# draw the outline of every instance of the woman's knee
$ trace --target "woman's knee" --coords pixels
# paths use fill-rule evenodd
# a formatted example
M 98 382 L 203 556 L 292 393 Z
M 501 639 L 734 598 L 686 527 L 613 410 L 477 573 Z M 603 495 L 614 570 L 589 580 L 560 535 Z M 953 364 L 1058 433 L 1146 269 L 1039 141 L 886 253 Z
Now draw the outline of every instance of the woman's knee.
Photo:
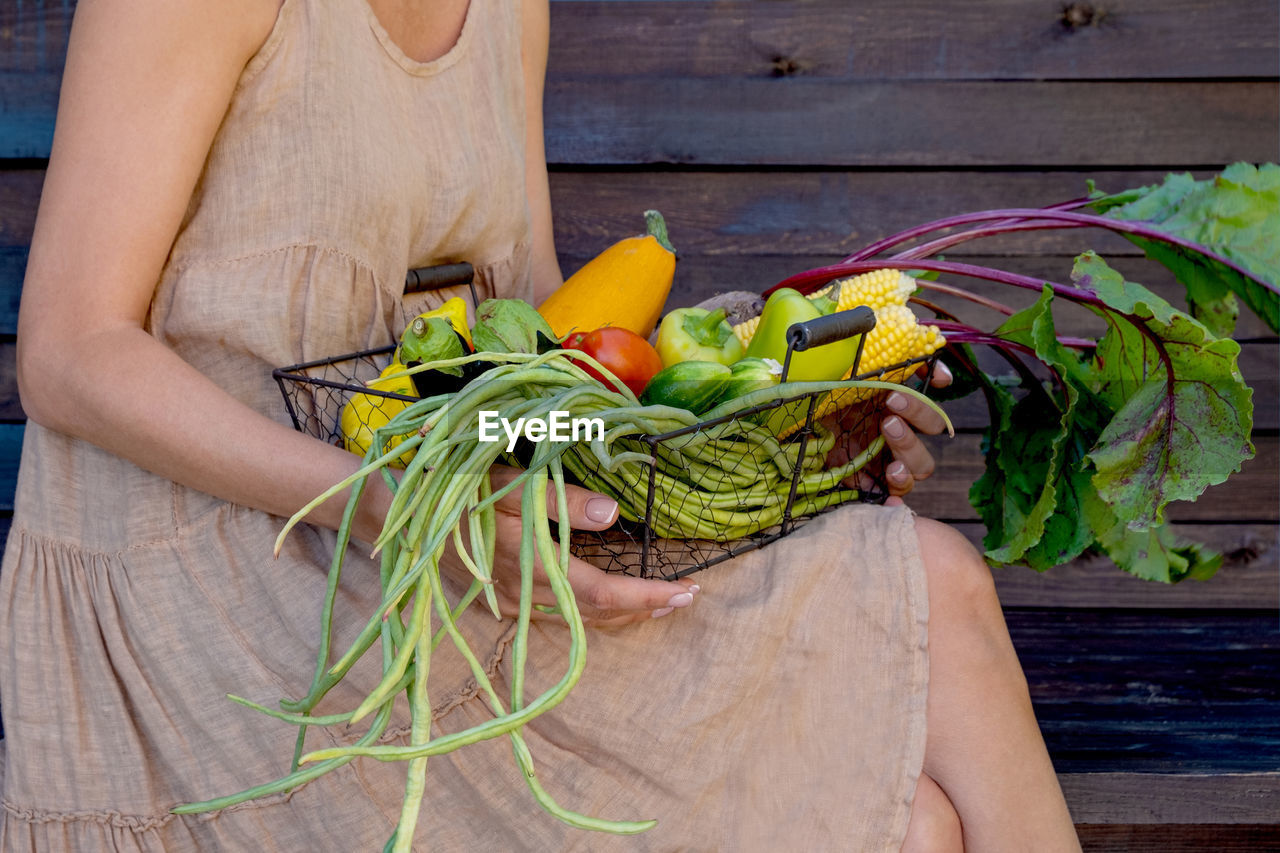
M 931 609 L 935 606 L 948 607 L 953 605 L 969 609 L 999 606 L 992 574 L 990 568 L 981 554 L 959 531 L 949 525 L 931 519 L 916 517 L 915 528 L 928 583 Z
M 947 795 L 931 777 L 922 773 L 918 781 L 912 805 L 907 833 L 902 848 L 902 853 L 947 853 L 964 850 L 962 825 L 958 814 Z

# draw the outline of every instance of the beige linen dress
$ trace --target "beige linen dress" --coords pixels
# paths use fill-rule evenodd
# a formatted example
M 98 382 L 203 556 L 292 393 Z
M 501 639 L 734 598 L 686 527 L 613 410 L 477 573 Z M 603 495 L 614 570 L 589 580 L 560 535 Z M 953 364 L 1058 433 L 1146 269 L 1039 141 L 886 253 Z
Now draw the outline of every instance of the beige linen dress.
M 85 443 L 30 424 L 27 429 L 14 522 L 0 574 L 0 694 L 5 732 L 0 849 L 47 851 L 359 851 L 380 849 L 399 816 L 405 766 L 360 760 L 297 790 L 208 815 L 174 817 L 173 805 L 236 792 L 286 772 L 296 729 L 226 700 L 231 692 L 268 705 L 303 694 L 310 679 L 332 533 L 302 525 L 276 560 L 270 556 L 282 519 L 181 487 Z M 603 818 L 659 820 L 649 833 L 622 839 L 568 828 L 541 811 L 526 790 L 505 740 L 483 742 L 428 763 L 428 791 L 417 839 L 441 851 L 682 850 L 898 850 L 924 752 L 927 594 L 909 511 L 857 505 L 828 514 L 779 543 L 697 575 L 702 591 L 692 608 L 627 629 L 590 632 L 585 675 L 568 700 L 525 730 L 543 784 L 564 806 Z M 403 56 L 362 0 L 285 0 L 271 36 L 245 70 L 155 294 L 148 325 L 154 335 L 245 403 L 275 420 L 288 420 L 271 368 L 392 342 L 410 317 L 452 294 L 402 297 L 406 268 L 462 260 L 473 262 L 482 295 L 530 296 L 529 239 L 523 170 L 523 100 L 517 3 L 472 0 L 460 39 L 443 58 L 422 64 Z M 490 717 L 464 662 L 444 646 L 432 663 L 431 694 L 439 732 L 455 731 Z M 348 560 L 338 601 L 336 648 L 344 648 L 378 602 L 377 570 L 357 544 Z M 567 653 L 565 629 L 543 622 L 533 629 L 527 691 L 533 696 L 561 677 Z M 511 626 L 473 606 L 464 629 L 503 691 Z M 366 667 L 354 672 L 319 711 L 351 710 L 378 676 Z M 352 742 L 361 731 L 310 729 L 307 746 Z M 404 740 L 408 720 L 401 716 L 385 739 Z

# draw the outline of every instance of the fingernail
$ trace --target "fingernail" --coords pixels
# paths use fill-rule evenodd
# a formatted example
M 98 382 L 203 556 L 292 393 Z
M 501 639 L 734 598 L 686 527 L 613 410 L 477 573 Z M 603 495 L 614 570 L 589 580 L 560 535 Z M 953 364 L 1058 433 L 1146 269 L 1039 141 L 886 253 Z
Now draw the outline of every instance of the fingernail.
M 903 421 L 895 417 L 891 417 L 884 422 L 883 427 L 884 433 L 889 437 L 895 439 L 900 439 L 907 433 Z
M 903 463 L 895 461 L 886 468 L 886 474 L 891 478 L 895 480 L 901 480 L 905 478 L 906 472 L 906 468 Z
M 892 410 L 898 412 L 905 412 L 908 407 L 908 402 L 904 395 L 895 392 L 890 394 L 886 401 L 886 405 Z
M 617 503 L 611 499 L 597 496 L 589 499 L 585 508 L 585 513 L 588 519 L 597 523 L 611 523 L 615 518 L 618 508 Z
M 685 607 L 691 604 L 694 598 L 693 593 L 686 591 L 673 595 L 667 604 L 667 608 L 674 608 Z
M 700 592 L 700 586 L 696 584 L 692 584 L 687 588 L 690 593 L 696 593 Z
M 945 364 L 940 362 L 935 365 L 935 375 L 946 380 L 950 380 L 953 379 L 953 374 Z
M 675 608 L 669 606 L 652 611 L 651 618 L 658 618 L 670 614 Z

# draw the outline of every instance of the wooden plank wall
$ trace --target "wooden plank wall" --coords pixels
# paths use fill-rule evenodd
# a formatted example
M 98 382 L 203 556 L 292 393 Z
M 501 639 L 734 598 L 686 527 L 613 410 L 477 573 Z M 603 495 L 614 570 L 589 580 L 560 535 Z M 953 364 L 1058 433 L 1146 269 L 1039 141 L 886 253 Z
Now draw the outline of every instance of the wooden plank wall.
M 1274 161 L 1280 156 L 1278 93 L 1280 12 L 1274 3 L 1133 0 L 1074 5 L 1054 0 L 731 2 L 614 2 L 554 2 L 546 123 L 558 243 L 567 273 L 613 240 L 637 231 L 639 211 L 654 206 L 665 212 L 680 258 L 671 306 L 693 303 L 721 289 L 761 289 L 793 273 L 836 260 L 883 235 L 945 215 L 994 207 L 1033 206 L 1079 197 L 1091 177 L 1106 190 L 1155 183 L 1171 170 L 1205 176 L 1233 160 Z M 1275 336 L 1252 317 L 1239 323 L 1243 370 L 1256 391 L 1256 456 L 1235 479 L 1171 513 L 1179 530 L 1226 552 L 1225 568 L 1210 582 L 1165 587 L 1135 580 L 1100 558 L 1085 558 L 1042 576 L 1018 567 L 996 573 L 1041 724 L 1087 850 L 1280 849 L 1275 818 L 1280 812 L 1280 707 L 1277 647 L 1280 357 Z M 1122 239 L 1091 233 L 1041 232 L 960 247 L 949 255 L 1062 281 L 1076 253 L 1095 248 L 1124 273 L 1180 304 L 1181 288 Z M 979 434 L 986 416 L 976 404 L 957 403 L 951 413 L 963 429 L 955 440 L 932 442 L 940 471 L 911 498 L 918 511 L 953 522 L 976 540 L 983 532 L 965 495 L 980 471 Z
M 635 231 L 641 209 L 663 209 L 680 256 L 671 306 L 692 303 L 718 290 L 764 288 L 794 272 L 832 262 L 885 234 L 945 215 L 994 207 L 1033 206 L 1079 197 L 1089 178 L 1114 189 L 1157 182 L 1170 170 L 1204 175 L 1233 160 L 1274 161 L 1280 154 L 1277 120 L 1277 7 L 1270 2 L 1135 1 L 1091 4 L 1003 0 L 958 4 L 909 0 L 778 2 L 613 2 L 553 2 L 553 40 L 547 96 L 547 136 L 559 246 L 567 273 L 612 240 Z M 1006 602 L 1017 605 L 1069 600 L 1077 604 L 1254 606 L 1277 600 L 1277 365 L 1275 338 L 1252 316 L 1240 323 L 1243 371 L 1258 391 L 1256 457 L 1235 480 L 1172 515 L 1183 529 L 1232 555 L 1227 568 L 1210 583 L 1156 589 L 1088 559 L 1044 578 L 1025 571 L 1001 573 Z M 1040 232 L 960 247 L 948 256 L 1063 280 L 1076 253 L 1095 247 L 1129 275 L 1180 301 L 1180 288 L 1120 238 L 1090 233 Z M 977 432 L 987 417 L 976 400 L 952 409 L 963 433 L 953 441 L 933 443 L 941 470 L 912 499 L 919 512 L 957 523 L 976 539 L 982 534 L 965 494 L 981 469 Z
M 1100 0 L 1094 4 L 1043 0 L 858 0 L 553 0 L 546 129 L 558 245 L 566 273 L 612 242 L 639 230 L 642 209 L 663 210 L 680 255 L 671 307 L 692 303 L 721 289 L 763 289 L 786 275 L 833 261 L 886 233 L 941 216 L 992 207 L 1039 205 L 1081 196 L 1090 177 L 1106 190 L 1156 182 L 1169 170 L 1204 175 L 1234 160 L 1280 161 L 1280 11 L 1272 0 Z M 1173 849 L 1168 839 L 1197 839 L 1220 849 L 1259 849 L 1280 809 L 1280 773 L 1259 758 L 1275 746 L 1280 705 L 1274 694 L 1280 493 L 1280 353 L 1275 336 L 1250 317 L 1239 327 L 1243 371 L 1256 390 L 1255 459 L 1232 481 L 1172 513 L 1179 529 L 1227 552 L 1227 564 L 1215 580 L 1163 588 L 1131 579 L 1094 557 L 1041 576 L 1023 569 L 1001 570 L 997 577 L 1043 724 L 1086 843 L 1092 849 Z M 14 322 L 28 243 L 50 140 L 72 0 L 0 0 L 0 522 L 7 526 L 23 418 L 13 382 Z M 1127 274 L 1177 301 L 1180 288 L 1117 237 L 1070 232 L 1041 232 L 965 246 L 950 256 L 1062 280 L 1075 253 L 1095 247 Z M 958 438 L 931 442 L 941 470 L 911 498 L 918 511 L 955 523 L 976 540 L 982 533 L 965 494 L 979 470 L 978 441 L 985 414 L 973 404 L 957 403 Z M 1232 680 L 1211 682 L 1204 666 L 1245 672 Z

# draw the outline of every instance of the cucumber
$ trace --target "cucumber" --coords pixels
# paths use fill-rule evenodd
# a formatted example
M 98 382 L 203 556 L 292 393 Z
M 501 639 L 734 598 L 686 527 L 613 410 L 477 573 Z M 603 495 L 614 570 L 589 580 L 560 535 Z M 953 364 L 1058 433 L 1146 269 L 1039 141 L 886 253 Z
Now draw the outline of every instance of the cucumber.
M 748 357 L 735 362 L 731 367 L 731 375 L 720 398 L 716 401 L 716 405 L 744 396 L 757 390 L 775 386 L 780 383 L 781 367 L 776 361 L 753 357 Z
M 640 400 L 643 405 L 664 405 L 685 409 L 695 414 L 700 414 L 712 408 L 724 393 L 731 377 L 731 369 L 727 366 L 713 361 L 684 361 L 665 368 L 652 377 L 643 390 Z

